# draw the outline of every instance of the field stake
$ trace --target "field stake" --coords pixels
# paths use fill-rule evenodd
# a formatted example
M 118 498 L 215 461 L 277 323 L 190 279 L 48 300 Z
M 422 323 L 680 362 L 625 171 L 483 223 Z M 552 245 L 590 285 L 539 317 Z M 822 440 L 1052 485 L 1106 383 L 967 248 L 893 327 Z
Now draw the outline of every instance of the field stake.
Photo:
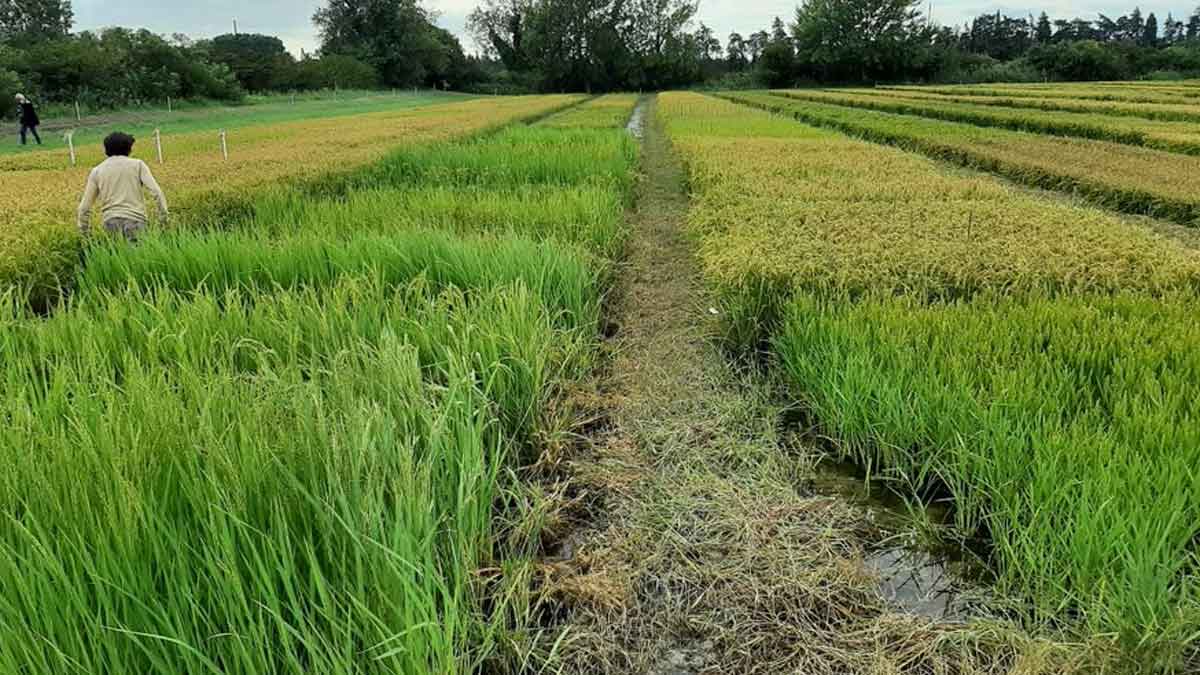
M 164 162 L 163 155 L 160 130 L 156 128 L 154 132 L 154 136 L 156 148 L 158 162 L 160 165 Z
M 77 99 L 74 104 L 75 111 L 77 122 L 81 121 L 81 114 L 79 102 Z
M 226 162 L 228 159 L 227 135 L 225 130 L 220 130 L 220 141 L 223 158 Z
M 71 166 L 75 167 L 77 163 L 76 153 L 73 142 L 74 129 L 67 131 L 64 135 L 66 141 L 68 145 Z
M 167 107 L 168 113 L 169 113 L 173 112 L 172 107 L 172 100 L 170 96 L 169 95 L 166 99 L 167 103 Z

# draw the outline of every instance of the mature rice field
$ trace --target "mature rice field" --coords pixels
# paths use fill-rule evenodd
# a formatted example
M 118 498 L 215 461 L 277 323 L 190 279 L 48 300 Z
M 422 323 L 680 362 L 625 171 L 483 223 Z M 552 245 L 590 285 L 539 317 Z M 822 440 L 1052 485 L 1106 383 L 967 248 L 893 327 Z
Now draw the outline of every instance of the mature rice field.
M 620 241 L 636 150 L 620 125 L 511 125 L 495 134 L 478 133 L 572 101 L 551 97 L 501 101 L 416 115 L 427 142 L 360 150 L 305 170 L 339 170 L 306 192 L 266 190 L 246 197 L 245 212 L 230 228 L 159 231 L 136 248 L 100 242 L 90 247 L 68 298 L 50 316 L 33 316 L 16 290 L 6 290 L 0 316 L 0 416 L 6 421 L 0 453 L 0 672 L 193 673 L 452 673 L 516 664 L 544 646 L 530 620 L 531 555 L 540 540 L 540 497 L 520 480 L 523 468 L 563 441 L 576 419 L 565 394 L 593 367 L 601 306 Z M 410 139 L 414 127 L 394 119 L 380 128 Z
M 1139 667 L 1177 668 L 1200 628 L 1200 564 L 1195 547 L 1200 530 L 1200 439 L 1197 435 L 1200 338 L 1193 318 L 1200 307 L 1200 252 L 1179 241 L 1106 211 L 1029 193 L 998 179 L 955 169 L 918 156 L 799 123 L 799 119 L 888 120 L 889 129 L 906 128 L 897 116 L 775 97 L 740 94 L 729 98 L 754 104 L 781 101 L 782 116 L 697 93 L 661 95 L 659 113 L 687 167 L 693 200 L 689 218 L 707 276 L 721 296 L 727 342 L 738 351 L 764 348 L 798 401 L 842 452 L 914 496 L 953 499 L 958 534 L 986 542 L 999 589 L 1025 601 L 1024 617 L 1042 626 L 1080 626 L 1088 636 L 1110 636 Z M 1032 135 L 982 128 L 987 151 Z M 940 143 L 957 142 L 945 128 Z
M 153 142 L 143 137 L 134 154 L 150 163 L 160 183 L 168 187 L 175 226 L 221 225 L 238 216 L 261 191 L 284 181 L 295 185 L 377 162 L 400 147 L 460 138 L 522 119 L 539 116 L 581 99 L 573 96 L 484 99 L 326 119 L 306 120 L 273 125 L 247 127 L 228 135 L 229 160 L 224 159 L 216 133 L 198 132 L 168 136 L 164 141 L 165 164 L 157 165 Z M 79 166 L 70 168 L 65 149 L 0 158 L 0 206 L 0 286 L 16 285 L 37 296 L 52 295 L 57 287 L 68 282 L 78 259 L 79 240 L 74 211 L 90 168 L 103 160 L 103 148 L 97 143 L 79 149 Z
M 1200 158 L 1118 143 L 1044 135 L 906 115 L 756 93 L 730 93 L 730 99 L 794 117 L 810 124 L 832 128 L 867 139 L 891 144 L 978 169 L 994 172 L 1027 185 L 1079 194 L 1109 208 L 1168 219 L 1187 225 L 1200 224 Z
M 1020 110 L 953 101 L 902 98 L 898 96 L 875 96 L 846 91 L 794 90 L 775 93 L 791 98 L 972 124 L 1063 136 L 1095 139 L 1188 154 L 1200 154 L 1200 126 L 1191 121 L 1160 121 L 1108 115 L 1102 112 L 1089 113 L 1072 111 Z M 1195 112 L 1200 115 L 1200 106 Z

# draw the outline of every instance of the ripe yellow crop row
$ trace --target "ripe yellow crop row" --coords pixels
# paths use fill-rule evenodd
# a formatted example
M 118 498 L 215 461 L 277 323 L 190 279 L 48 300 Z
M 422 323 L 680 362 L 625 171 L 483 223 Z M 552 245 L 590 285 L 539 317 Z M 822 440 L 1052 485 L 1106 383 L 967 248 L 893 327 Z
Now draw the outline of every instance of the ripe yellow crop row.
M 578 96 L 556 95 L 549 96 L 490 98 L 420 108 L 240 129 L 228 134 L 229 160 L 223 160 L 218 135 L 209 131 L 164 137 L 165 164 L 156 164 L 153 139 L 139 138 L 134 155 L 149 162 L 172 203 L 172 210 L 179 222 L 205 217 L 203 211 L 217 204 L 226 204 L 265 185 L 301 179 L 368 164 L 401 145 L 459 138 L 519 119 L 541 115 L 579 100 Z M 70 168 L 65 151 L 18 155 L 0 161 L 0 286 L 15 283 L 38 285 L 53 284 L 59 275 L 70 270 L 76 251 L 75 210 L 90 167 L 102 159 L 101 147 L 79 148 L 79 166 Z
M 987 176 L 950 170 L 917 155 L 868 143 L 709 97 L 681 93 L 661 96 L 659 110 L 688 168 L 695 204 L 689 215 L 690 225 L 703 234 L 702 255 L 709 276 L 731 285 L 762 281 L 821 291 L 871 291 L 904 292 L 933 297 L 957 297 L 989 290 L 1111 291 L 1134 288 L 1156 293 L 1179 287 L 1200 287 L 1200 255 L 1179 243 L 1105 211 L 1036 197 Z

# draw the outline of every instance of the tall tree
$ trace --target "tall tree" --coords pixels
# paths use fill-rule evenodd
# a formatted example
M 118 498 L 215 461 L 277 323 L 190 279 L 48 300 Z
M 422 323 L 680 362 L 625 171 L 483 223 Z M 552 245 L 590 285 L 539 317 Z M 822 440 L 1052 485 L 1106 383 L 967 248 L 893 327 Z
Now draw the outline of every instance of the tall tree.
M 16 44 L 32 44 L 68 35 L 73 24 L 73 10 L 70 0 L 0 0 L 0 41 Z
M 738 32 L 731 32 L 727 39 L 726 54 L 726 62 L 729 70 L 735 72 L 739 72 L 745 69 L 749 62 L 747 51 L 746 39 Z
M 1155 15 L 1152 11 L 1146 18 L 1143 30 L 1139 40 L 1139 44 L 1146 47 L 1152 47 L 1157 45 L 1158 41 L 1158 23 Z
M 1182 22 L 1174 19 L 1170 12 L 1164 23 L 1163 30 L 1163 37 L 1162 41 L 1168 45 L 1171 45 L 1180 42 L 1183 38 L 1183 34 L 1184 26 Z
M 810 66 L 822 79 L 866 81 L 875 78 L 885 78 L 905 71 L 913 56 L 913 40 L 920 15 L 916 7 L 916 0 L 804 0 L 797 10 L 792 29 L 800 63 Z
M 321 53 L 353 56 L 373 66 L 387 85 L 408 86 L 422 83 L 430 72 L 441 66 L 447 58 L 444 47 L 431 24 L 431 15 L 415 0 L 327 0 L 327 4 L 316 11 L 312 20 L 318 27 L 322 43 Z
M 525 69 L 528 65 L 528 56 L 525 52 L 524 38 L 527 24 L 532 7 L 532 0 L 487 0 L 475 9 L 467 17 L 467 30 L 488 56 L 499 59 L 509 70 L 518 71 Z
M 1200 39 L 1200 6 L 1197 6 L 1189 18 L 1186 29 L 1185 38 L 1189 41 Z
M 770 41 L 770 35 L 764 30 L 760 30 L 750 35 L 747 39 L 746 45 L 747 49 L 747 55 L 751 63 L 756 63 Z
M 1035 32 L 1035 39 L 1038 44 L 1048 44 L 1051 40 L 1053 36 L 1053 32 L 1050 20 L 1047 14 L 1043 11 L 1039 16 L 1036 23 Z
M 249 91 L 264 91 L 275 87 L 287 77 L 294 61 L 279 38 L 265 35 L 241 33 L 220 35 L 214 38 L 206 45 L 209 56 L 215 62 L 224 64 L 233 72 L 242 86 Z

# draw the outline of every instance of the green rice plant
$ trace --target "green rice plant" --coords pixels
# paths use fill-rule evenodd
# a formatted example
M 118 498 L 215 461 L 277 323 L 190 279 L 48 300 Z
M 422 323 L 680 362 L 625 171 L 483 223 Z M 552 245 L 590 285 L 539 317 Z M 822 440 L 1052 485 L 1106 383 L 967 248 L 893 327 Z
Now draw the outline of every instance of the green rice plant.
M 523 126 L 508 128 L 496 134 L 472 142 L 427 146 L 400 153 L 354 178 L 353 187 L 428 185 L 439 185 L 457 189 L 468 188 L 510 188 L 529 185 L 573 186 L 594 185 L 612 186 L 624 194 L 629 194 L 633 180 L 628 169 L 636 157 L 636 145 L 628 135 L 609 129 L 561 129 Z
M 311 235 L 278 240 L 255 232 L 220 235 L 184 233 L 146 238 L 135 250 L 120 244 L 102 246 L 91 251 L 88 263 L 79 276 L 77 291 L 64 311 L 88 306 L 108 294 L 125 290 L 144 292 L 163 290 L 220 295 L 232 290 L 246 291 L 269 298 L 278 290 L 330 287 L 347 275 L 367 275 L 388 287 L 401 287 L 421 278 L 433 288 L 488 289 L 519 282 L 542 301 L 565 326 L 597 328 L 603 287 L 600 282 L 601 270 L 591 257 L 569 248 L 512 237 L 458 237 L 445 232 L 414 229 L 397 236 L 366 234 L 337 239 Z
M 375 279 L 346 277 L 331 287 L 272 291 L 271 297 L 236 288 L 217 294 L 174 293 L 162 288 L 96 294 L 47 320 L 29 320 L 10 308 L 0 322 L 2 413 L 7 425 L 0 451 L 6 470 L 0 478 L 0 670 L 7 672 L 456 672 L 476 669 L 494 648 L 504 610 L 480 605 L 479 572 L 495 565 L 494 512 L 521 437 L 539 432 L 545 400 L 583 355 L 578 334 L 553 327 L 551 312 L 517 282 L 466 298 L 452 288 L 439 293 L 424 283 L 395 289 Z
M 1013 300 L 997 297 L 928 305 L 911 298 L 877 297 L 851 302 L 797 294 L 772 345 L 793 390 L 845 452 L 912 491 L 940 485 L 954 501 L 959 526 L 967 533 L 987 533 L 1001 589 L 1029 598 L 1038 616 L 1053 623 L 1078 610 L 1094 635 L 1115 632 L 1145 666 L 1175 667 L 1200 624 L 1200 562 L 1194 545 L 1200 532 L 1200 429 L 1200 332 L 1194 319 L 1198 304 L 1193 294 L 1151 301 L 1137 294 Z
M 634 151 L 621 130 L 570 131 L 547 129 L 512 132 L 393 157 L 374 167 L 314 175 L 289 184 L 291 196 L 268 184 L 213 203 L 214 220 L 150 234 L 136 247 L 99 240 L 88 247 L 72 293 L 50 317 L 32 317 L 12 290 L 0 305 L 0 417 L 7 427 L 0 448 L 0 578 L 0 672 L 458 673 L 498 668 L 528 636 L 531 605 L 517 578 L 539 539 L 536 524 L 508 523 L 521 499 L 520 471 L 543 449 L 562 442 L 574 420 L 565 393 L 593 367 L 603 292 L 619 241 Z M 504 166 L 505 152 L 525 160 Z
M 214 136 L 209 133 L 185 134 L 168 140 L 168 161 L 154 170 L 171 199 L 174 224 L 186 227 L 219 227 L 244 217 L 261 191 L 285 184 L 309 189 L 316 185 L 344 183 L 333 178 L 356 175 L 403 147 L 438 143 L 492 132 L 504 126 L 549 114 L 582 101 L 577 95 L 478 99 L 457 103 L 365 114 L 349 118 L 300 121 L 248 127 L 231 138 L 232 150 L 228 162 L 224 159 Z M 15 285 L 36 304 L 51 304 L 74 274 L 80 246 L 74 212 L 90 166 L 100 161 L 99 146 L 80 149 L 80 165 L 70 168 L 65 149 L 0 158 L 4 181 L 0 188 L 0 289 Z M 336 147 L 313 141 L 337 136 Z M 142 158 L 151 156 L 150 147 L 140 145 Z
M 805 101 L 811 101 L 971 124 L 1062 136 L 1096 139 L 1193 155 L 1200 154 L 1200 129 L 1193 123 L 1140 120 L 1096 114 L 1069 112 L 1016 110 L 948 101 L 862 95 L 844 91 L 792 90 L 771 93 Z
M 561 128 L 589 128 L 608 129 L 625 126 L 628 122 L 639 97 L 635 94 L 608 94 L 591 100 L 583 104 L 548 117 L 538 122 L 538 126 Z
M 415 229 L 440 229 L 468 236 L 482 234 L 511 235 L 575 245 L 609 259 L 613 258 L 624 235 L 624 213 L 626 196 L 608 187 L 597 185 L 568 186 L 536 185 L 507 188 L 471 187 L 462 189 L 422 183 L 411 187 L 391 188 L 384 187 L 358 190 L 342 198 L 314 199 L 288 191 L 281 191 L 256 201 L 254 218 L 241 229 L 279 237 L 307 234 L 338 238 L 364 233 L 396 234 Z
M 1040 135 L 811 102 L 794 101 L 783 97 L 749 93 L 728 95 L 729 100 L 792 116 L 807 123 L 831 128 L 874 141 L 892 144 L 966 166 L 996 173 L 1032 186 L 1078 194 L 1111 209 L 1169 219 L 1190 226 L 1200 222 L 1200 158 L 1100 141 L 1048 137 Z

